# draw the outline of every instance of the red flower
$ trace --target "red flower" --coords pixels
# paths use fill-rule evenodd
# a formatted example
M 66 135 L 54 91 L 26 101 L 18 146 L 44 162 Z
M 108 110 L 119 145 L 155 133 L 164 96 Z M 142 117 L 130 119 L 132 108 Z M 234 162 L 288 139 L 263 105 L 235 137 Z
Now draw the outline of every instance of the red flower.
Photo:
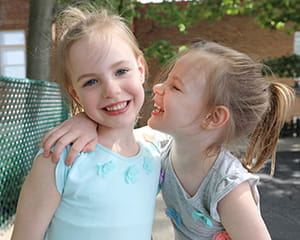
M 213 239 L 214 240 L 232 240 L 228 233 L 224 231 L 225 232 L 221 232 L 214 234 Z

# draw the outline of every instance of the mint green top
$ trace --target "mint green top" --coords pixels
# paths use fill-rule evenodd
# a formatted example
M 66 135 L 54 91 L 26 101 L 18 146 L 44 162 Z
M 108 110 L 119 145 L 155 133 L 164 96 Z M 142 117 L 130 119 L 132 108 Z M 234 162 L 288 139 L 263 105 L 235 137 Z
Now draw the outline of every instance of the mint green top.
M 153 143 L 147 142 L 141 136 L 138 140 L 140 147 L 140 151 L 136 156 L 128 158 L 117 154 L 98 144 L 93 153 L 80 153 L 74 162 L 72 166 L 66 166 L 64 162 L 70 147 L 65 149 L 56 168 L 56 183 L 58 190 L 61 194 L 61 201 L 50 224 L 45 237 L 46 240 L 64 240 L 68 239 L 77 240 L 93 240 L 97 239 L 110 240 L 151 240 L 152 224 L 154 215 L 155 201 L 158 190 L 158 186 L 160 171 L 160 159 L 159 150 Z

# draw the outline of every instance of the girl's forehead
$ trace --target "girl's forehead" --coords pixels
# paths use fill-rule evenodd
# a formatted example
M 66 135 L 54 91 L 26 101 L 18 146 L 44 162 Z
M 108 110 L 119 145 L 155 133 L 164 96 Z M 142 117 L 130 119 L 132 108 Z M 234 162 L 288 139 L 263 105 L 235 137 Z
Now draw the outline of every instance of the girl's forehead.
M 87 43 L 93 47 L 102 48 L 104 49 L 111 45 L 112 40 L 113 38 L 112 34 L 104 33 L 103 34 L 97 33 L 92 33 L 86 37 L 87 41 Z
M 106 58 L 107 56 L 111 51 L 115 51 L 120 48 L 124 49 L 130 48 L 129 44 L 123 39 L 117 36 L 113 36 L 112 34 L 91 34 L 77 41 L 75 41 L 70 50 L 70 52 L 74 51 L 74 48 L 77 52 L 80 48 L 82 53 L 83 51 L 87 57 L 88 56 L 92 58 Z
M 214 55 L 201 51 L 193 51 L 186 54 L 179 58 L 175 64 L 174 68 L 176 67 L 181 69 L 184 67 L 186 72 L 197 72 L 200 74 L 206 74 L 210 72 L 216 65 L 220 60 L 215 57 Z
M 185 75 L 197 72 L 200 72 L 198 73 L 205 71 L 205 58 L 203 58 L 200 56 L 196 54 L 189 54 L 191 53 L 187 54 L 178 59 L 174 66 L 173 70 L 177 72 L 181 72 Z
M 187 64 L 193 64 L 195 65 L 204 63 L 210 61 L 213 57 L 212 55 L 207 53 L 203 51 L 197 50 L 199 51 L 196 50 L 189 52 L 179 58 L 178 62 L 184 63 Z
M 132 64 L 136 64 L 137 60 L 133 51 L 130 45 L 125 41 L 118 37 L 103 39 L 105 38 L 86 37 L 74 43 L 70 50 L 68 58 L 70 64 L 69 66 L 71 70 L 77 72 L 80 68 L 80 70 L 91 71 L 91 70 L 95 71 L 101 67 L 102 68 L 110 66 L 111 67 L 118 63 L 125 62 Z M 83 66 L 78 66 L 81 64 Z
M 190 53 L 181 57 L 175 64 L 170 74 L 174 77 L 180 78 L 184 85 L 188 88 L 194 89 L 194 90 L 205 87 L 209 73 L 210 72 L 212 68 L 210 58 L 206 58 L 206 57 L 200 54 L 190 54 Z
M 112 32 L 106 32 L 103 34 L 97 33 L 92 35 L 88 37 L 89 45 L 91 49 L 91 53 L 92 52 L 96 51 L 94 49 L 98 50 L 99 52 L 97 53 L 102 53 L 102 55 L 106 55 L 109 51 L 116 49 L 124 49 L 125 53 L 127 51 L 134 53 L 134 50 L 128 39 L 123 34 L 119 34 L 115 31 L 110 31 Z
M 69 50 L 68 56 L 71 60 L 75 58 L 98 58 L 102 56 L 106 55 L 109 50 L 110 47 L 108 41 L 100 41 L 100 39 L 97 39 L 93 36 L 88 36 L 74 41 Z

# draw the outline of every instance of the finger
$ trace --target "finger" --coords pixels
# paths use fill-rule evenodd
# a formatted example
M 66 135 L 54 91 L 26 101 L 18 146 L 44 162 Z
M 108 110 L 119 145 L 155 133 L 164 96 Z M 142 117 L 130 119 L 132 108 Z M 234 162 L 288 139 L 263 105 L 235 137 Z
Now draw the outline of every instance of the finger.
M 57 161 L 58 163 L 61 154 L 64 149 L 69 145 L 74 142 L 77 142 L 78 140 L 76 136 L 77 135 L 70 134 L 66 134 L 63 136 L 56 142 L 54 150 L 52 156 L 52 161 L 56 163 Z
M 78 141 L 76 141 L 75 144 L 71 145 L 73 146 L 71 147 L 69 152 L 68 153 L 66 160 L 66 165 L 71 165 L 75 159 L 77 155 L 81 152 L 82 152 L 82 147 L 78 145 L 76 145 L 76 143 L 78 144 Z
M 69 139 L 65 139 L 69 136 L 70 137 L 72 137 L 67 134 L 68 132 L 68 130 L 66 129 L 61 129 L 61 131 L 58 131 L 52 132 L 52 134 L 48 136 L 48 137 L 42 146 L 42 147 L 44 150 L 44 155 L 50 154 L 51 148 L 55 146 L 60 140 L 61 144 L 65 142 L 64 141 L 66 142 L 68 143 L 64 145 L 66 145 L 70 143 L 75 137 L 73 135 L 73 138 L 69 140 L 70 142 L 67 142 L 68 140 Z
M 95 139 L 94 139 L 87 144 L 86 145 L 83 150 L 85 152 L 93 152 L 95 149 L 97 144 L 97 140 Z
M 68 165 L 72 164 L 76 157 L 80 152 L 86 152 L 85 147 L 89 145 L 91 146 L 89 147 L 91 151 L 88 152 L 90 152 L 94 151 L 95 148 L 97 143 L 97 139 L 88 140 L 88 139 L 82 137 L 77 139 L 76 139 L 71 147 L 66 160 L 66 164 Z
M 65 148 L 63 144 L 56 144 L 53 152 L 52 153 L 51 157 L 53 162 L 56 163 L 59 161 L 60 157 L 61 154 L 64 149 Z
M 55 127 L 54 127 L 47 132 L 44 136 L 41 142 L 41 147 L 43 148 L 45 144 L 51 135 L 55 134 L 56 132 L 59 133 L 60 133 L 60 125 L 59 125 Z

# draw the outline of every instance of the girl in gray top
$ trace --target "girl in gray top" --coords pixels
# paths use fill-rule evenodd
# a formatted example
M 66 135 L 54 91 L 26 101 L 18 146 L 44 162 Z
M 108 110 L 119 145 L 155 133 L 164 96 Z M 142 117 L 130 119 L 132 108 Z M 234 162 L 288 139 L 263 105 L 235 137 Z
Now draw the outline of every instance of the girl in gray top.
M 205 239 L 262 240 L 271 239 L 259 210 L 259 197 L 257 189 L 258 177 L 252 174 L 257 171 L 271 155 L 275 154 L 277 141 L 281 127 L 287 117 L 288 111 L 294 100 L 294 93 L 290 88 L 282 84 L 266 80 L 262 74 L 262 66 L 254 61 L 246 55 L 218 44 L 210 42 L 199 42 L 180 54 L 167 72 L 167 80 L 153 87 L 155 95 L 154 100 L 156 108 L 148 121 L 148 125 L 152 128 L 169 134 L 173 138 L 168 138 L 162 157 L 162 170 L 160 178 L 162 193 L 167 206 L 166 213 L 171 219 L 175 230 L 176 239 Z M 249 136 L 249 144 L 244 157 L 239 160 L 226 150 L 226 146 L 234 141 Z M 61 138 L 52 132 L 51 139 Z M 275 158 L 272 159 L 272 174 L 274 170 Z M 53 140 L 48 141 L 46 137 L 46 145 L 51 145 Z
M 148 125 L 153 128 L 170 134 L 173 138 L 168 145 L 162 159 L 162 167 L 165 177 L 162 187 L 162 194 L 167 206 L 167 213 L 170 217 L 175 228 L 176 239 L 271 239 L 259 211 L 259 196 L 256 186 L 259 179 L 251 173 L 257 171 L 270 156 L 274 153 L 279 133 L 294 97 L 292 90 L 284 85 L 267 81 L 262 75 L 262 66 L 254 61 L 246 55 L 215 43 L 205 43 L 201 42 L 194 45 L 178 57 L 165 82 L 154 86 L 154 100 L 156 108 L 148 121 Z M 250 135 L 249 145 L 245 157 L 240 161 L 228 152 L 224 147 L 235 140 Z

